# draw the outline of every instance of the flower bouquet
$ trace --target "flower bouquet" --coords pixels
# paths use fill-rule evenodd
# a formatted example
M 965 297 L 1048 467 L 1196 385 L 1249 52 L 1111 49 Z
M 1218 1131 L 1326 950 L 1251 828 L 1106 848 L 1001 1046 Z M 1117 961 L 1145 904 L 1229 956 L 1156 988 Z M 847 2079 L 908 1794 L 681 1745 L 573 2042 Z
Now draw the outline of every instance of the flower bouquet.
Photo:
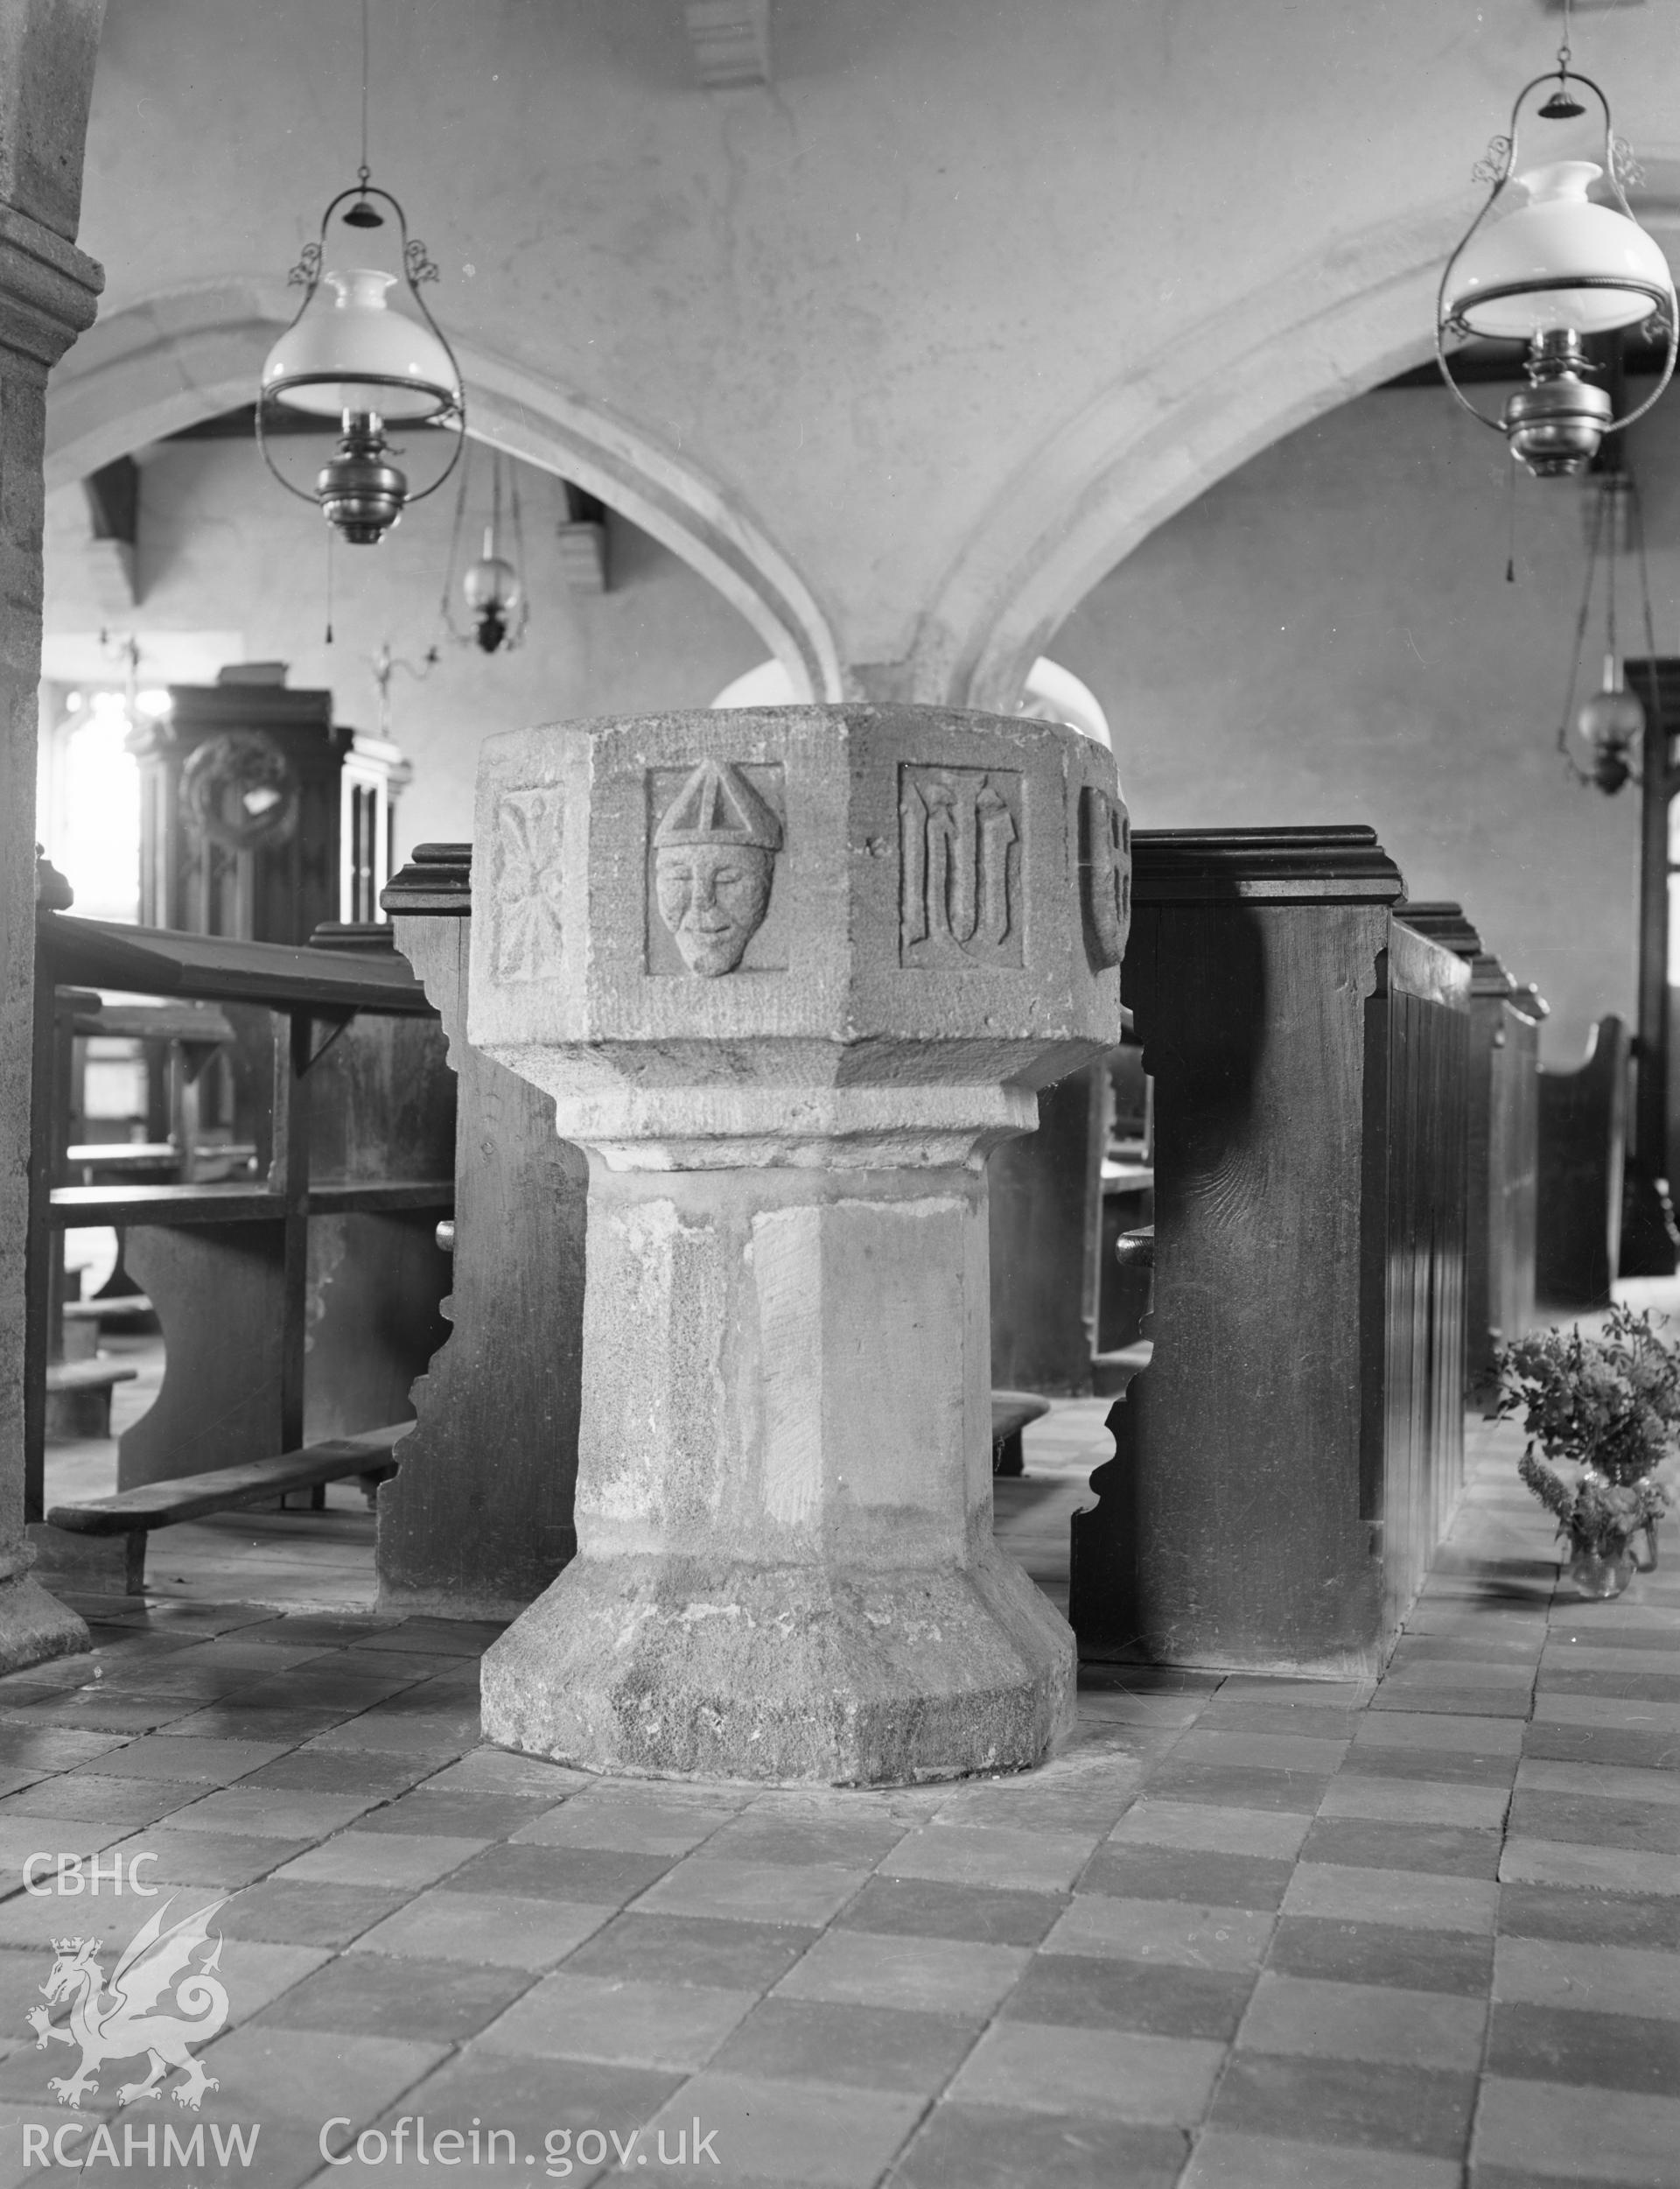
M 1658 1337 L 1650 1314 L 1616 1307 L 1597 1337 L 1551 1329 L 1501 1348 L 1495 1359 L 1502 1387 L 1498 1415 L 1521 1414 L 1530 1441 L 1518 1469 L 1522 1480 L 1558 1520 L 1558 1534 L 1571 1543 L 1570 1576 L 1583 1596 L 1619 1595 L 1635 1569 L 1633 1540 L 1643 1533 L 1652 1565 L 1656 1562 L 1656 1525 L 1668 1508 L 1670 1492 L 1656 1471 L 1674 1451 L 1680 1429 L 1680 1354 Z

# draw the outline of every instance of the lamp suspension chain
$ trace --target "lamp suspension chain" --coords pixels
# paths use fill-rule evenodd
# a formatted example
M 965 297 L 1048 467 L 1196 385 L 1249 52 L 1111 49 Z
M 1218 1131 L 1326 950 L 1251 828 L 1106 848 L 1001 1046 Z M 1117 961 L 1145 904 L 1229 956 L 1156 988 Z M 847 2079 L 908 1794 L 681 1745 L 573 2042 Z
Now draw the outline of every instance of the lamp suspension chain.
M 1643 629 L 1648 659 L 1654 663 L 1656 658 L 1656 648 L 1650 591 L 1642 502 L 1635 474 L 1630 471 L 1630 532 L 1637 560 L 1641 586 Z
M 522 579 L 526 565 L 516 464 L 510 458 L 508 475 L 510 520 L 514 568 Z M 522 620 L 528 612 L 528 593 L 522 604 Z
M 1504 581 L 1508 585 L 1515 585 L 1516 491 L 1516 465 L 1509 462 L 1506 467 L 1508 481 L 1508 558 Z
M 410 235 L 402 206 L 390 192 L 371 182 L 371 0 L 361 0 L 360 163 L 354 183 L 328 200 L 317 238 L 304 245 L 288 281 L 304 291 L 296 312 L 262 363 L 256 417 L 256 441 L 263 460 L 284 488 L 316 506 L 348 544 L 377 545 L 410 505 L 437 492 L 460 461 L 466 438 L 466 406 L 459 363 L 422 294 L 424 284 L 438 280 L 440 272 L 421 238 Z M 270 402 L 342 421 L 338 450 L 318 471 L 312 491 L 276 460 L 265 417 Z M 450 441 L 448 458 L 428 483 L 414 488 L 388 438 L 392 429 L 442 428 Z M 382 229 L 393 219 L 398 234 L 384 254 L 395 265 L 367 264 L 358 244 L 349 265 L 330 262 L 349 240 L 336 234 L 335 222 L 357 234 Z
M 439 617 L 451 638 L 456 636 L 452 604 L 452 591 L 465 519 L 472 453 L 470 446 L 464 452 L 439 606 Z
M 371 175 L 368 156 L 369 133 L 368 126 L 370 57 L 369 0 L 361 0 L 360 19 L 361 35 L 360 151 L 359 179 L 364 189 Z
M 1589 548 L 1586 579 L 1574 632 L 1567 692 L 1558 735 L 1558 749 L 1567 761 L 1572 773 L 1579 779 L 1581 775 L 1569 747 L 1570 727 L 1574 719 L 1580 659 L 1586 632 L 1605 523 L 1606 498 L 1602 493 L 1596 496 Z
M 1648 705 L 1650 720 L 1657 733 L 1654 749 L 1663 756 L 1663 765 L 1668 766 L 1668 746 L 1662 711 L 1662 681 L 1657 667 L 1657 652 L 1650 591 L 1642 502 L 1636 477 L 1630 470 L 1630 533 L 1638 564 L 1646 659 L 1648 664 Z

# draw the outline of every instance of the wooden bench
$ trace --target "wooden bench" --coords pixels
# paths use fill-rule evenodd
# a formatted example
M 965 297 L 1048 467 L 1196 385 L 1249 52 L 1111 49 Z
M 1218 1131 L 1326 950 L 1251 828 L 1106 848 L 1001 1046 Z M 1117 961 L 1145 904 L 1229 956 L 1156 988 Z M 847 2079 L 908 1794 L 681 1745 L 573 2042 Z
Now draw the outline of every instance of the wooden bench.
M 393 1447 L 412 1423 L 404 1422 L 321 1442 L 268 1458 L 138 1487 L 106 1497 L 51 1506 L 45 1524 L 32 1523 L 28 1533 L 37 1552 L 37 1569 L 70 1588 L 90 1593 L 140 1594 L 144 1588 L 147 1535 L 152 1531 L 220 1512 L 273 1505 L 290 1492 L 323 1491 L 330 1482 L 356 1477 L 370 1482 L 383 1479 L 394 1471 Z
M 1023 1435 L 1025 1427 L 1049 1412 L 1049 1402 L 1030 1393 L 994 1390 L 990 1395 L 992 1454 L 992 1472 L 995 1477 L 1019 1477 L 1025 1472 Z
M 1098 1308 L 1100 1238 L 1102 1202 L 1101 1175 L 1109 1110 L 1107 1062 L 1099 1059 L 1038 1094 L 1039 1129 L 1004 1142 L 988 1159 L 992 1375 L 1004 1391 L 1024 1388 L 1060 1396 L 1082 1396 L 1090 1391 Z
M 136 1368 L 105 1358 L 90 1357 L 49 1363 L 44 1374 L 46 1401 L 46 1433 L 50 1439 L 68 1440 L 109 1437 L 110 1429 L 111 1393 L 116 1383 L 136 1379 Z
M 147 1294 L 139 1292 L 125 1294 L 104 1294 L 64 1302 L 61 1316 L 66 1328 L 88 1323 L 100 1330 L 110 1326 L 144 1327 L 154 1318 L 153 1304 Z
M 162 1323 L 168 1359 L 158 1399 L 120 1441 L 117 1482 L 123 1491 L 295 1453 L 393 1419 L 446 1332 L 439 1307 L 449 1268 L 431 1240 L 437 1219 L 452 1213 L 453 1086 L 436 1015 L 384 927 L 333 929 L 329 947 L 293 946 L 116 925 L 46 909 L 38 916 L 38 1015 L 31 1186 L 25 1461 L 25 1517 L 42 1519 L 47 1368 L 64 1344 L 59 1232 L 107 1224 L 127 1235 L 129 1263 Z M 105 1023 L 113 1009 L 89 989 L 164 997 L 172 1038 L 214 1049 L 234 1010 L 249 1020 L 271 1084 L 271 1099 L 259 1111 L 257 1174 L 243 1180 L 136 1182 L 122 1175 L 78 1185 L 66 1180 L 67 1057 L 78 1020 Z

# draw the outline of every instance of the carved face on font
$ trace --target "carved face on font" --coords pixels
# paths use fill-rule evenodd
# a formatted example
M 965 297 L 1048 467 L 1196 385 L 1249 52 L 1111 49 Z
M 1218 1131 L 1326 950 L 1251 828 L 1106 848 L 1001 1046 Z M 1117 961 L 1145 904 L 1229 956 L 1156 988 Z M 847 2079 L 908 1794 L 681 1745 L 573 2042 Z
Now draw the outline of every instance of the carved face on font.
M 691 972 L 709 979 L 735 971 L 767 912 L 782 830 L 778 817 L 735 767 L 707 761 L 698 765 L 673 801 L 654 832 L 654 887 L 658 910 Z
M 766 913 L 771 889 L 774 854 L 765 848 L 698 843 L 686 846 L 662 846 L 655 854 L 656 888 L 659 910 L 690 970 L 706 977 L 733 972 Z

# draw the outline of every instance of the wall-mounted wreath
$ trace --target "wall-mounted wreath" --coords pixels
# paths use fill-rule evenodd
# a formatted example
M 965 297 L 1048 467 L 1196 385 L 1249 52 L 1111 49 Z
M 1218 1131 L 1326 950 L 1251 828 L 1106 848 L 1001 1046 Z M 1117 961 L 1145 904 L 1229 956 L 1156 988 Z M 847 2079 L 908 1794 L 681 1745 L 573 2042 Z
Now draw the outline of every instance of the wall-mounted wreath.
M 221 734 L 196 747 L 186 761 L 180 782 L 180 805 L 185 824 L 193 834 L 235 852 L 276 846 L 289 841 L 297 828 L 300 794 L 295 772 L 282 749 L 259 732 L 240 731 Z

